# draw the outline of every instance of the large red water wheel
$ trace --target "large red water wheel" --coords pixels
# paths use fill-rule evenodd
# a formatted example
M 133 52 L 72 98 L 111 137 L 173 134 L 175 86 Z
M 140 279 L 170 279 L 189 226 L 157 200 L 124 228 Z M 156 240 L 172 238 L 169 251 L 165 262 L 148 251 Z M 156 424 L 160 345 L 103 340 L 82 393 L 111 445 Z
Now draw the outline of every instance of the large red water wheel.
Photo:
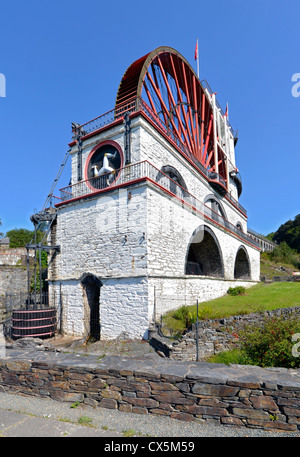
M 144 100 L 164 125 L 171 129 L 173 134 L 179 138 L 202 165 L 211 172 L 217 171 L 226 180 L 225 160 L 221 150 L 217 147 L 217 157 L 215 156 L 214 145 L 213 112 L 211 95 L 203 87 L 193 69 L 184 57 L 175 50 L 168 47 L 160 47 L 133 62 L 126 71 L 121 81 L 116 98 L 116 108 L 120 108 L 133 98 L 138 97 Z

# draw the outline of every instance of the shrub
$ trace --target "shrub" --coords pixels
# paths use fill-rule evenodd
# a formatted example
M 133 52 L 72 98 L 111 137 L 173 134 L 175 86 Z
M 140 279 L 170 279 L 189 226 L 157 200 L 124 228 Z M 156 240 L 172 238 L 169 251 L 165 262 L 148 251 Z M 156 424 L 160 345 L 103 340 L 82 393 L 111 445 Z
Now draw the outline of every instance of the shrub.
M 292 348 L 295 343 L 292 340 L 292 335 L 296 333 L 300 333 L 300 322 L 295 318 L 284 319 L 282 316 L 270 319 L 266 319 L 262 327 L 250 326 L 246 327 L 239 335 L 239 342 L 240 348 L 246 356 L 251 360 L 252 364 L 264 367 L 276 367 L 295 368 L 300 367 L 300 357 L 293 357 Z
M 246 291 L 245 287 L 241 286 L 236 286 L 238 287 L 232 288 L 230 287 L 227 292 L 230 295 L 234 296 L 238 295 L 242 295 L 245 294 L 245 289 Z
M 281 242 L 280 244 L 275 247 L 273 251 L 269 253 L 269 257 L 276 263 L 281 262 L 290 263 L 294 265 L 297 269 L 299 262 L 297 256 L 297 251 L 291 248 L 290 247 L 286 242 Z
M 175 311 L 173 315 L 173 317 L 177 320 L 181 321 L 184 325 L 186 329 L 187 328 L 194 322 L 194 318 L 193 314 L 186 305 L 183 306 Z
M 191 327 L 190 326 L 197 321 L 197 310 L 193 307 L 189 307 L 185 305 L 173 312 L 173 318 L 181 322 L 185 328 Z M 205 306 L 201 308 L 199 305 L 198 314 L 198 319 L 201 320 L 208 319 L 212 317 L 213 315 L 213 311 L 211 307 L 209 306 Z

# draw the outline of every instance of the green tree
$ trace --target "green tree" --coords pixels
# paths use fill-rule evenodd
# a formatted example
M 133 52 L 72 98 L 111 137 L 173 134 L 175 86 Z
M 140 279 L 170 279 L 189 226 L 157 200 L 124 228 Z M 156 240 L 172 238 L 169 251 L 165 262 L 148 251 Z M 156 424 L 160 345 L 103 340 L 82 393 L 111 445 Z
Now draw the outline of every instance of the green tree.
M 20 228 L 22 229 L 15 229 L 11 230 L 6 233 L 6 236 L 8 236 L 10 241 L 10 248 L 24 247 L 27 245 L 26 244 L 30 243 L 33 238 L 34 240 L 34 231 L 31 231 L 26 229 Z M 37 242 L 41 241 L 43 237 L 43 232 L 37 231 Z
M 300 252 L 300 213 L 293 219 L 295 220 L 290 220 L 281 225 L 276 232 L 272 233 L 268 237 L 272 235 L 272 240 L 278 243 L 284 242 L 288 244 L 290 248 L 297 250 L 297 252 Z
M 297 254 L 296 250 L 292 249 L 286 242 L 281 243 L 275 247 L 273 251 L 269 253 L 269 256 L 274 262 L 279 263 L 277 262 L 290 263 L 292 264 L 296 267 L 298 267 L 298 261 Z

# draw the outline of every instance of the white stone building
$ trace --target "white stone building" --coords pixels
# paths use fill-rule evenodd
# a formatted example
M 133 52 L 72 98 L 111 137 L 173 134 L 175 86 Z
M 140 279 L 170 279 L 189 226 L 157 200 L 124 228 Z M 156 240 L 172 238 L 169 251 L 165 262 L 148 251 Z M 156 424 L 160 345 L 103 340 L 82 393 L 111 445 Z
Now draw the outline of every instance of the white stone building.
M 71 185 L 61 190 L 61 198 L 56 205 L 57 215 L 52 227 L 50 239 L 51 244 L 60 246 L 60 252 L 53 253 L 49 269 L 49 289 L 51 296 L 60 296 L 59 321 L 63 333 L 106 339 L 116 338 L 123 333 L 129 338 L 146 338 L 150 323 L 168 310 L 221 296 L 231 287 L 238 285 L 250 286 L 259 280 L 259 248 L 256 242 L 247 235 L 247 213 L 238 201 L 241 190 L 241 181 L 236 169 L 234 148 L 236 140 L 226 115 L 222 111 L 209 87 L 200 81 L 186 60 L 176 51 L 170 48 L 158 48 L 132 64 L 125 73 L 119 88 L 115 108 L 110 112 L 81 126 L 74 126 L 70 152 L 72 163 Z

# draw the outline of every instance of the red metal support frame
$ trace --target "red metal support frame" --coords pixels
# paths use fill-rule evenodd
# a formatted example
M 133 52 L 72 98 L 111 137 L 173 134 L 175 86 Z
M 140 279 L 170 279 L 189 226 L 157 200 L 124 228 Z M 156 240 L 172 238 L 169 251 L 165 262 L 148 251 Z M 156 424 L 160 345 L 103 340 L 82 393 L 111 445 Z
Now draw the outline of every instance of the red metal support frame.
M 157 59 L 164 81 L 164 82 L 166 86 L 170 100 L 170 102 L 173 106 L 172 107 L 172 112 L 174 108 L 175 109 L 180 127 L 180 129 L 182 132 L 186 141 L 187 145 L 190 146 L 185 129 L 183 125 L 181 120 L 180 111 L 178 107 L 178 105 L 175 101 L 166 76 L 165 71 L 160 60 L 159 55 Z M 181 135 L 179 135 L 180 137 L 181 139 Z
M 159 88 L 157 88 L 150 74 L 148 73 L 147 72 L 147 76 L 158 98 L 165 113 L 168 113 L 169 111 L 166 106 L 164 101 L 161 95 Z M 167 125 L 170 121 L 172 125 L 175 132 L 180 139 L 180 134 L 172 118 L 169 115 L 167 123 Z
M 188 127 L 188 121 L 186 112 L 184 108 L 183 101 L 181 94 L 180 88 L 177 75 L 174 64 L 173 56 L 170 52 L 170 60 L 173 73 L 177 91 L 177 97 L 179 101 L 184 120 L 186 128 L 187 134 L 188 132 L 189 143 L 189 147 L 191 151 L 194 150 L 194 146 L 193 141 L 190 130 Z

